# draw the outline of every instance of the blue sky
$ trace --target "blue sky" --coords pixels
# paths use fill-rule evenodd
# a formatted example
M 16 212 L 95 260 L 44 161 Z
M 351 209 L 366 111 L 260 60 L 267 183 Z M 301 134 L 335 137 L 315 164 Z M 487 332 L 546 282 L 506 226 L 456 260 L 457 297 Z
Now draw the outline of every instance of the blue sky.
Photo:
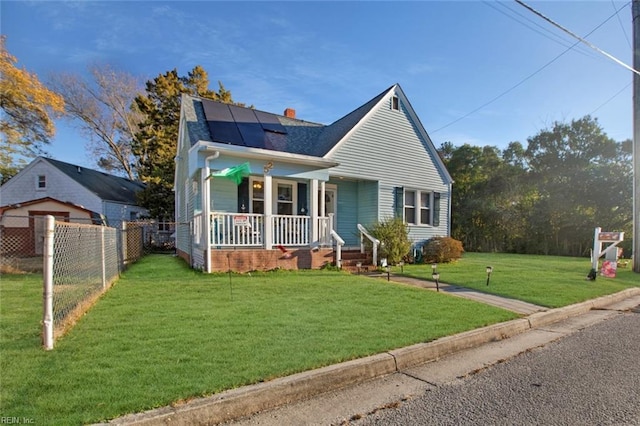
M 437 147 L 444 142 L 505 148 L 510 141 L 523 142 L 555 121 L 568 121 L 590 114 L 596 117 L 606 133 L 617 141 L 632 138 L 632 73 L 582 44 L 568 49 L 577 41 L 512 1 L 422 1 L 400 2 L 365 1 L 353 2 L 325 1 L 320 2 L 112 1 L 1 1 L 1 33 L 7 36 L 7 48 L 18 60 L 18 65 L 38 75 L 45 83 L 51 72 L 85 73 L 90 63 L 106 63 L 140 77 L 144 82 L 175 67 L 182 76 L 198 64 L 206 68 L 215 89 L 220 80 L 236 101 L 254 105 L 258 109 L 281 114 L 287 106 L 295 109 L 299 118 L 328 125 L 396 83 L 400 84 Z M 529 5 L 582 37 L 601 26 L 586 39 L 631 66 L 631 7 L 628 1 L 601 0 L 597 1 L 525 1 Z M 85 138 L 70 122 L 57 121 L 58 132 L 48 149 L 51 157 L 92 168 L 97 167 L 85 150 Z M 489 101 L 514 88 L 493 102 Z

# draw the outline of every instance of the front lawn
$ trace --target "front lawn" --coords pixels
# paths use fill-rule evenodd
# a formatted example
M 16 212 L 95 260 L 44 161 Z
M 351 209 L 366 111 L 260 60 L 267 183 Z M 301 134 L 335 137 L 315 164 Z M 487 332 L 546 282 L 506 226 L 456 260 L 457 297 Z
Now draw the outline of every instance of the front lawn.
M 206 275 L 188 269 L 181 260 L 165 255 L 150 255 L 132 266 L 67 335 L 57 341 L 54 351 L 44 352 L 40 345 L 40 325 L 42 313 L 42 278 L 38 275 L 3 275 L 0 279 L 0 411 L 3 416 L 33 419 L 34 424 L 79 424 L 96 422 L 298 372 L 369 355 L 515 318 L 516 314 L 455 297 L 364 277 L 329 271 L 278 272 L 240 275 Z M 500 278 L 496 267 L 496 284 Z
M 632 272 L 631 265 L 618 269 L 616 278 L 606 278 L 599 276 L 594 282 L 585 279 L 591 268 L 589 258 L 486 253 L 465 253 L 461 259 L 452 263 L 444 263 L 437 266 L 441 282 L 463 286 L 481 291 L 521 300 L 547 307 L 559 307 L 580 302 L 620 291 L 633 286 L 640 286 L 640 274 Z M 430 280 L 432 275 L 431 264 L 405 265 L 403 269 L 405 275 Z M 487 287 L 486 266 L 492 266 L 493 270 Z M 401 267 L 392 267 L 393 273 L 400 273 Z

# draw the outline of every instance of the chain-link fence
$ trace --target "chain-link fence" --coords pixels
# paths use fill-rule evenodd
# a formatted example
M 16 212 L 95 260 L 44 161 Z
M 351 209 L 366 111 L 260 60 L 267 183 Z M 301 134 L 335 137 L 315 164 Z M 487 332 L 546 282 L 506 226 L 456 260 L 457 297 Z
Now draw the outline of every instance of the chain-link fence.
M 54 339 L 62 335 L 97 299 L 114 282 L 125 267 L 141 258 L 144 254 L 154 251 L 175 252 L 175 224 L 171 222 L 141 221 L 124 223 L 121 229 L 92 225 L 90 220 L 76 220 L 65 217 L 56 219 L 51 216 L 14 216 L 2 215 L 0 219 L 0 274 L 43 273 L 45 301 L 43 337 L 46 349 L 52 349 Z
M 42 273 L 43 267 L 44 216 L 18 216 L 2 215 L 0 219 L 0 274 L 27 273 Z M 117 239 L 123 243 L 118 246 L 118 263 L 123 267 L 134 262 L 148 252 L 160 252 L 171 253 L 175 252 L 175 235 L 176 223 L 147 220 L 146 221 L 124 222 L 121 229 L 116 229 Z M 61 222 L 88 225 L 93 224 L 91 219 L 66 218 Z
M 45 324 L 49 327 L 53 327 L 52 338 L 60 336 L 73 324 L 118 277 L 121 270 L 121 264 L 118 260 L 119 247 L 122 243 L 118 236 L 117 229 L 101 226 L 53 222 L 45 231 L 44 246 L 45 265 L 50 264 L 44 269 L 45 301 L 47 296 L 48 279 L 51 278 L 51 314 L 52 326 L 48 325 L 45 311 Z M 45 337 L 49 331 L 45 329 Z

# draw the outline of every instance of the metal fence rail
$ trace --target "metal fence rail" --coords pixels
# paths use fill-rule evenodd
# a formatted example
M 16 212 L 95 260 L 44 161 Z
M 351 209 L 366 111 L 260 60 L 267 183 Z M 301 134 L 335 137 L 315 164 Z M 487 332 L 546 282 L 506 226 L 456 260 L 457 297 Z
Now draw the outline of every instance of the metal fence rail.
M 46 329 L 43 335 L 52 337 L 51 341 L 45 340 L 45 348 L 49 349 L 53 348 L 53 339 L 63 334 L 95 301 L 118 277 L 121 269 L 118 256 L 120 242 L 117 237 L 115 228 L 91 225 L 73 224 L 55 221 L 52 216 L 47 216 L 44 240 L 44 256 L 48 261 L 44 270 L 45 304 L 44 325 L 53 329 Z M 47 312 L 47 301 L 51 304 L 51 313 Z
M 92 224 L 88 221 L 68 219 L 58 220 L 52 216 L 15 216 L 1 215 L 0 220 L 0 274 L 6 274 L 42 272 L 44 289 L 43 342 L 45 349 L 52 349 L 55 340 L 64 334 L 118 278 L 124 269 L 150 251 L 170 252 L 175 249 L 174 237 L 176 224 L 167 222 L 146 221 L 124 222 L 121 229 Z

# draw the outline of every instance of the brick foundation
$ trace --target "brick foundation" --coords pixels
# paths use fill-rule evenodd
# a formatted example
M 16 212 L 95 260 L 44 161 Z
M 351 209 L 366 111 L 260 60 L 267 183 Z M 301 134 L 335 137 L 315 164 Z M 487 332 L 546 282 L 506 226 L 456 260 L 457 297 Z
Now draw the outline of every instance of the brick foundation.
M 334 261 L 334 250 L 329 248 L 313 250 L 306 248 L 291 248 L 286 254 L 276 249 L 272 250 L 258 249 L 226 249 L 212 250 L 211 254 L 212 268 L 212 272 L 225 272 L 230 269 L 235 272 L 264 271 L 276 269 L 296 270 L 299 269 L 318 269 Z

